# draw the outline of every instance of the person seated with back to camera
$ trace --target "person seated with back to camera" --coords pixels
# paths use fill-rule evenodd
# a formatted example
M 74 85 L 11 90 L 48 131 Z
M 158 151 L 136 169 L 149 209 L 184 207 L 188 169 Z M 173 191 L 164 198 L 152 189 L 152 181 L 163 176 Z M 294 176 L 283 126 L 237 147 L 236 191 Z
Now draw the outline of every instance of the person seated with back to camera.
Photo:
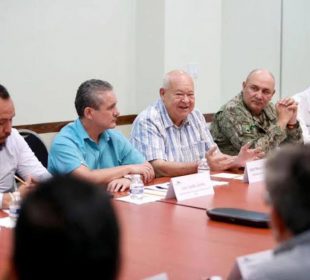
M 155 176 L 153 168 L 144 158 L 142 154 L 136 150 L 122 134 L 114 129 L 116 125 L 116 121 L 119 114 L 117 107 L 117 100 L 111 84 L 105 81 L 93 79 L 84 82 L 79 87 L 76 94 L 75 103 L 76 110 L 79 117 L 76 121 L 65 126 L 56 136 L 51 146 L 48 162 L 48 169 L 53 174 L 71 174 L 101 185 L 107 185 L 107 190 L 112 191 L 124 191 L 129 188 L 130 180 L 124 176 L 130 174 L 141 174 L 146 183 L 150 182 Z
M 90 279 L 102 279 L 113 280 L 117 279 L 120 266 L 120 232 L 118 220 L 109 195 L 106 191 L 86 181 L 81 180 L 75 177 L 67 176 L 63 177 L 55 177 L 41 184 L 25 198 L 22 204 L 14 232 L 12 262 L 6 273 L 6 280 L 21 280 Z
M 291 145 L 284 145 L 282 148 L 272 152 L 267 160 L 266 167 L 266 196 L 269 206 L 272 234 L 279 245 L 273 250 L 271 259 L 266 260 L 256 264 L 255 266 L 249 264 L 250 275 L 245 279 L 250 280 L 293 280 L 291 279 L 305 280 L 309 280 L 310 264 L 310 190 L 309 186 L 310 180 L 310 145 Z M 236 280 L 243 279 L 237 264 L 235 264 L 228 278 L 230 280 Z
M 174 70 L 164 75 L 163 86 L 159 89 L 160 97 L 156 103 L 150 106 L 140 113 L 134 121 L 130 137 L 131 142 L 145 157 L 150 162 L 154 168 L 156 176 L 178 176 L 196 173 L 199 159 L 206 158 L 211 170 L 226 170 L 226 169 L 243 167 L 246 161 L 256 159 L 264 156 L 259 149 L 249 149 L 248 143 L 242 147 L 238 156 L 232 156 L 221 153 L 214 142 L 210 133 L 203 115 L 198 109 L 194 109 L 195 105 L 195 93 L 193 80 L 189 74 L 181 70 Z

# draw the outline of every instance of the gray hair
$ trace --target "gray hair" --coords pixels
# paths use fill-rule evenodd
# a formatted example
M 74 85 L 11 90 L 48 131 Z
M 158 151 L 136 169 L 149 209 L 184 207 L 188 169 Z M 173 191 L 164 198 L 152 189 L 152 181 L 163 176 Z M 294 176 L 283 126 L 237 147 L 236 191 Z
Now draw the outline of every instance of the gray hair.
M 102 104 L 102 100 L 99 98 L 99 94 L 106 91 L 112 91 L 113 89 L 112 85 L 109 82 L 101 80 L 96 79 L 92 79 L 84 82 L 78 88 L 75 100 L 75 106 L 77 113 L 80 118 L 84 116 L 84 111 L 86 107 L 90 107 L 96 109 L 98 109 L 101 104 Z
M 310 229 L 310 145 L 286 145 L 288 146 L 281 147 L 279 151 L 274 152 L 267 161 L 266 166 L 266 186 L 271 205 L 274 207 L 288 229 L 294 234 L 298 234 Z
M 166 89 L 170 87 L 170 85 L 172 78 L 179 75 L 183 75 L 190 76 L 186 71 L 177 69 L 178 70 L 173 70 L 165 74 L 163 78 L 163 83 L 162 88 Z

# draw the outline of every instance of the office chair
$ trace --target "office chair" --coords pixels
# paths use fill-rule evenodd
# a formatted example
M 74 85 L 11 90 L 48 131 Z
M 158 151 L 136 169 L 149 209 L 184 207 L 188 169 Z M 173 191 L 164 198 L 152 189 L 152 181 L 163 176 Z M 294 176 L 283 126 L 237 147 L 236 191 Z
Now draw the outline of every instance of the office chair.
M 48 156 L 48 150 L 40 136 L 35 132 L 31 130 L 27 129 L 20 129 L 18 130 L 20 134 L 21 135 L 22 135 L 29 146 L 43 166 L 47 168 Z

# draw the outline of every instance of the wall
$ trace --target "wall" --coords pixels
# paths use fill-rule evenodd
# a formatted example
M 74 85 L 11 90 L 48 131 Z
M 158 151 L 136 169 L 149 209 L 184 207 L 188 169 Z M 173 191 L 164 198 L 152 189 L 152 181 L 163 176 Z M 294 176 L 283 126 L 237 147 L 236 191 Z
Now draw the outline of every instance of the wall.
M 142 111 L 147 106 L 158 98 L 159 94 L 159 89 L 165 69 L 164 70 L 165 56 L 164 46 L 165 42 L 164 38 L 166 21 L 165 16 L 165 0 L 136 0 L 136 38 L 135 42 L 136 46 L 135 60 L 136 64 L 136 72 L 135 113 Z
M 274 75 L 277 83 L 279 82 L 280 68 L 281 16 L 281 0 L 275 0 L 271 1 L 267 0 L 233 0 L 222 0 L 222 17 L 221 72 L 221 100 L 220 104 L 224 103 L 240 92 L 242 83 L 250 71 L 257 68 L 268 68 Z M 278 91 L 274 98 L 278 100 L 279 94 Z
M 307 0 L 283 0 L 283 45 L 282 82 L 283 96 L 290 96 L 305 89 L 310 86 L 310 72 L 309 68 L 310 62 L 310 19 L 309 15 L 310 7 L 310 2 Z
M 203 112 L 214 112 L 217 108 L 220 101 L 221 92 L 220 87 L 221 36 L 221 1 L 207 0 L 197 0 L 193 1 L 185 0 L 170 0 L 166 2 L 166 9 L 165 14 L 166 18 L 165 33 L 165 70 L 168 71 L 177 68 L 182 68 L 186 70 L 189 64 L 193 64 L 197 67 L 196 90 L 196 106 Z
M 14 99 L 17 113 L 14 124 L 23 124 L 69 120 L 76 117 L 73 101 L 77 88 L 82 81 L 91 78 L 100 78 L 108 80 L 114 85 L 119 101 L 120 114 L 131 114 L 138 113 L 157 98 L 162 77 L 165 72 L 177 68 L 187 68 L 191 63 L 198 69 L 196 81 L 197 107 L 204 112 L 215 112 L 221 105 L 240 91 L 242 82 L 250 70 L 259 67 L 266 67 L 274 73 L 278 84 L 276 100 L 282 87 L 282 95 L 287 96 L 303 89 L 310 84 L 308 67 L 310 58 L 310 19 L 307 14 L 310 5 L 307 0 L 220 0 L 91 0 L 87 1 L 77 0 L 30 0 L 26 1 L 10 0 L 1 0 L 0 5 L 0 83 L 6 85 Z M 280 17 L 283 10 L 283 25 Z
M 80 83 L 90 78 L 101 78 L 110 81 L 114 86 L 119 97 L 119 108 L 122 114 L 128 114 L 135 111 L 135 25 L 135 6 L 133 1 L 115 0 L 91 0 L 87 1 L 77 0 L 30 0 L 26 1 L 10 0 L 1 0 L 0 5 L 0 35 L 1 39 L 0 50 L 0 71 L 1 83 L 7 86 L 14 99 L 17 113 L 14 123 L 19 124 L 59 121 L 72 119 L 76 116 L 73 104 L 76 91 Z

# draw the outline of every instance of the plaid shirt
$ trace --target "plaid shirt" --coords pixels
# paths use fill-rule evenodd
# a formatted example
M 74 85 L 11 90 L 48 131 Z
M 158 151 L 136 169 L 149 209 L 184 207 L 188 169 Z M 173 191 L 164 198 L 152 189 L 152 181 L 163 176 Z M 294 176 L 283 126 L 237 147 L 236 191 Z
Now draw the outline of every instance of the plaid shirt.
M 156 103 L 150 106 L 145 110 L 140 113 L 134 122 L 130 138 L 131 143 L 144 155 L 147 161 L 151 161 L 156 159 L 160 159 L 168 161 L 185 162 L 192 162 L 204 157 L 206 152 L 214 143 L 211 135 L 208 129 L 203 115 L 197 110 L 193 110 L 184 121 L 181 126 L 177 127 L 170 118 L 164 104 L 160 98 Z

